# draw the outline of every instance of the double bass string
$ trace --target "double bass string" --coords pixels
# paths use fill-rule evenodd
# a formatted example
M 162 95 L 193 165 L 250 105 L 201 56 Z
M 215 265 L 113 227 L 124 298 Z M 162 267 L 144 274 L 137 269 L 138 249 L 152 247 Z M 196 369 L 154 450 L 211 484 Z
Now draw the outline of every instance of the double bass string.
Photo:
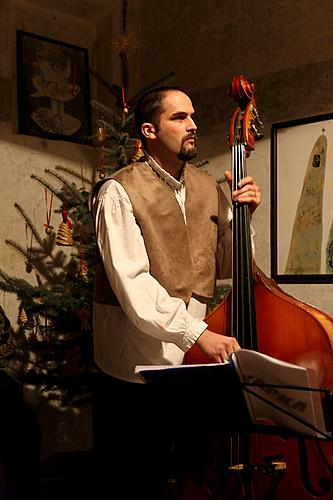
M 232 290 L 232 335 L 234 335 L 242 347 L 250 349 L 257 349 L 255 313 L 253 286 L 252 253 L 251 249 L 249 209 L 247 205 L 240 204 L 237 202 L 233 202 L 233 259 Z M 240 435 L 234 437 L 230 435 L 230 467 L 237 472 L 243 489 L 242 472 L 246 474 L 248 473 L 247 469 L 249 465 L 247 453 L 243 454 L 240 452 L 246 445 Z M 245 150 L 243 144 L 235 144 L 231 146 L 232 162 L 232 190 L 238 189 L 238 184 L 240 180 L 246 176 Z
M 242 347 L 257 350 L 257 344 L 253 282 L 252 255 L 250 233 L 250 222 L 248 206 L 233 202 L 233 256 L 232 311 L 232 333 L 237 339 Z M 232 146 L 232 171 L 233 181 L 232 190 L 237 189 L 240 179 L 246 176 L 245 153 L 243 144 L 237 144 Z

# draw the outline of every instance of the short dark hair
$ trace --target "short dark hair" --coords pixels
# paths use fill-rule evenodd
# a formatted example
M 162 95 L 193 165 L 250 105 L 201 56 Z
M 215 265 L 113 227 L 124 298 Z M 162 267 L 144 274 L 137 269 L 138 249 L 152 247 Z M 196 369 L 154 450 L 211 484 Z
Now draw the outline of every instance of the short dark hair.
M 162 86 L 160 87 L 152 88 L 142 94 L 139 99 L 136 105 L 134 115 L 135 125 L 137 133 L 145 149 L 147 142 L 141 131 L 141 127 L 143 123 L 151 123 L 158 129 L 160 117 L 164 110 L 163 105 L 163 100 L 166 94 L 170 91 L 179 91 L 185 93 L 180 87 L 174 86 Z

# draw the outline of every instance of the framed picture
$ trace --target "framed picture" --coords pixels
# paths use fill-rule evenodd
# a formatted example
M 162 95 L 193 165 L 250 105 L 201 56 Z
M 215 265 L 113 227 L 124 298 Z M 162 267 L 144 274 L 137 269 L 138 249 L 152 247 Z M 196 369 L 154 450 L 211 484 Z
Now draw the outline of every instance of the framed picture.
M 285 283 L 333 283 L 333 197 L 332 193 L 333 179 L 333 113 L 272 125 L 271 142 L 271 264 L 272 277 L 278 282 Z
M 88 144 L 91 133 L 91 119 L 88 53 L 87 49 L 26 32 L 17 30 L 17 78 L 18 100 L 18 129 L 20 134 L 24 134 L 42 137 L 49 139 L 64 140 Z

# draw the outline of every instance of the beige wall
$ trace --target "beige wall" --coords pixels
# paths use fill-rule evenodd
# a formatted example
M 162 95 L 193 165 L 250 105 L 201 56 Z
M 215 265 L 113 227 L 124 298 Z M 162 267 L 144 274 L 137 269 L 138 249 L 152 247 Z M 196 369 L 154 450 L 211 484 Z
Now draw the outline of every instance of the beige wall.
M 39 138 L 17 134 L 15 45 L 16 39 L 16 28 L 88 48 L 93 59 L 96 31 L 94 24 L 44 9 L 38 9 L 29 3 L 17 0 L 2 0 L 0 10 L 0 93 L 1 97 L 0 120 L 1 209 L 0 242 L 1 268 L 8 274 L 29 280 L 37 285 L 34 273 L 26 274 L 24 259 L 4 242 L 6 238 L 11 239 L 26 248 L 27 242 L 25 223 L 14 207 L 15 202 L 19 203 L 34 222 L 41 236 L 45 236 L 44 230 L 45 214 L 44 188 L 30 177 L 32 173 L 45 178 L 44 170 L 48 168 L 53 169 L 58 164 L 68 167 L 91 178 L 96 164 L 96 153 L 94 148 L 63 141 L 51 141 Z M 33 405 L 38 414 L 43 431 L 42 456 L 46 456 L 61 450 L 72 449 L 86 449 L 91 447 L 90 422 L 90 408 L 84 408 L 79 417 L 74 414 L 65 415 L 43 403 L 35 392 L 27 392 L 26 397 Z M 17 304 L 14 296 L 0 292 L 0 301 L 15 328 L 17 317 Z M 59 215 L 53 214 L 52 223 L 57 230 L 61 221 Z M 48 181 L 55 184 L 49 176 Z M 91 86 L 94 92 L 94 81 Z
M 34 222 L 42 237 L 45 236 L 43 225 L 45 221 L 45 209 L 44 188 L 30 177 L 32 173 L 45 178 L 44 170 L 48 168 L 53 169 L 58 164 L 68 167 L 91 178 L 96 162 L 96 153 L 94 148 L 63 141 L 51 141 L 35 137 L 17 134 L 16 75 L 16 28 L 88 48 L 92 59 L 94 58 L 94 50 L 96 31 L 94 24 L 44 9 L 38 9 L 27 2 L 16 0 L 5 0 L 1 3 L 0 26 L 0 39 L 1 61 L 0 69 L 3 107 L 0 118 L 0 152 L 2 188 L 0 206 L 3 215 L 0 230 L 0 239 L 1 267 L 7 274 L 25 278 L 36 284 L 34 273 L 28 275 L 25 270 L 25 263 L 22 257 L 5 244 L 5 238 L 14 240 L 25 248 L 30 240 L 27 236 L 24 221 L 14 207 L 15 202 L 19 203 Z M 4 307 L 14 327 L 17 317 L 17 304 L 14 296 L 0 292 L 0 302 Z M 53 214 L 52 223 L 57 230 L 61 221 L 59 216 Z M 94 81 L 91 86 L 94 92 Z M 49 181 L 54 182 L 50 176 Z

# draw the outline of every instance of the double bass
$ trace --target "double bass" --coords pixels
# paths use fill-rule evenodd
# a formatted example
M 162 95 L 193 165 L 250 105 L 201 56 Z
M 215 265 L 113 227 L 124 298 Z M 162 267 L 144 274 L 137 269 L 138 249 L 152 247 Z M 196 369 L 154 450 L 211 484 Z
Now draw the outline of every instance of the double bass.
M 281 360 L 315 370 L 319 387 L 325 388 L 327 397 L 323 401 L 328 430 L 332 430 L 329 424 L 331 417 L 329 410 L 333 385 L 333 319 L 322 311 L 286 293 L 256 266 L 251 252 L 250 219 L 248 206 L 233 201 L 233 242 L 232 291 L 206 318 L 209 330 L 226 335 L 234 335 L 242 348 L 255 350 Z M 266 433 L 260 434 L 253 432 L 241 446 L 247 450 L 247 461 L 243 463 L 241 458 L 234 464 L 230 462 L 226 470 L 213 471 L 223 477 L 220 488 L 212 488 L 211 483 L 219 483 L 218 478 L 209 478 L 198 496 L 198 500 L 230 498 L 235 499 L 284 500 L 294 498 L 305 500 L 314 498 L 333 499 L 333 443 L 329 440 L 314 439 L 298 435 Z M 237 105 L 232 116 L 229 135 L 232 163 L 233 191 L 240 179 L 246 176 L 246 160 L 255 147 L 255 140 L 261 137 L 260 122 L 254 97 L 254 85 L 240 75 L 233 79 L 229 93 Z M 194 345 L 186 355 L 185 364 L 206 363 L 212 361 Z M 236 487 L 235 473 L 239 475 L 241 487 Z M 229 463 L 227 456 L 222 463 Z

